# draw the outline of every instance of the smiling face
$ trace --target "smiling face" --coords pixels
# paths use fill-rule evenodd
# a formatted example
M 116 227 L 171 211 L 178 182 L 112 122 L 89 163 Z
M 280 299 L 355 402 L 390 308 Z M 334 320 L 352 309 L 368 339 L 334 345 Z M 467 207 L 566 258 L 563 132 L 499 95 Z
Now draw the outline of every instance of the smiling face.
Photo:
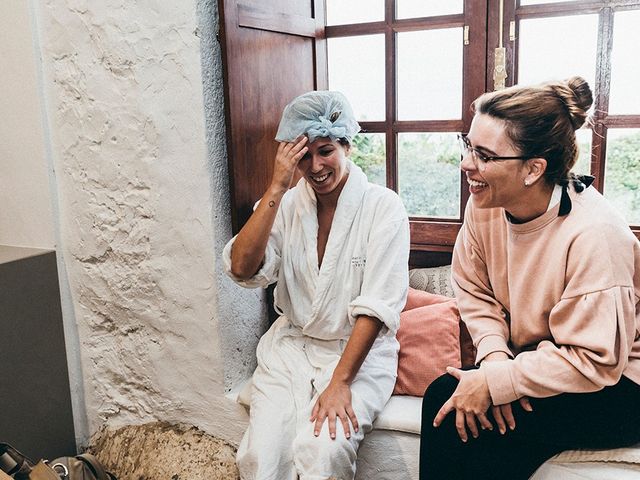
M 476 205 L 480 208 L 502 207 L 516 217 L 520 211 L 527 209 L 528 190 L 524 183 L 528 173 L 527 162 L 522 160 L 512 160 L 490 161 L 483 163 L 475 160 L 470 152 L 463 157 L 461 168 L 465 174 L 470 185 L 469 190 Z M 472 146 L 486 155 L 491 156 L 517 156 L 521 154 L 511 144 L 505 132 L 505 125 L 502 120 L 483 114 L 475 114 L 467 138 Z
M 308 146 L 308 151 L 298 164 L 298 169 L 316 193 L 318 195 L 327 195 L 335 192 L 339 193 L 347 178 L 347 158 L 349 154 L 349 146 L 341 144 L 328 138 L 318 138 Z

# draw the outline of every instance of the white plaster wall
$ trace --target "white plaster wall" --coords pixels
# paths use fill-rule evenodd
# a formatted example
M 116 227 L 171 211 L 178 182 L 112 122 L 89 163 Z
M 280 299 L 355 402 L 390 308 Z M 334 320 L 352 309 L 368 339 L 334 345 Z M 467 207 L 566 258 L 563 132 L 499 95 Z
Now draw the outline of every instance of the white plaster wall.
M 219 255 L 230 234 L 230 223 L 219 44 L 215 40 L 218 4 L 213 0 L 170 2 L 162 0 L 103 0 L 45 0 L 35 5 L 43 65 L 43 79 L 51 138 L 51 157 L 55 167 L 60 244 L 65 262 L 72 313 L 65 316 L 67 331 L 77 332 L 80 370 L 84 385 L 75 393 L 83 396 L 87 420 L 79 419 L 81 430 L 90 436 L 104 422 L 114 425 L 141 423 L 156 419 L 193 424 L 221 438 L 237 443 L 246 425 L 246 412 L 224 395 L 248 376 L 254 365 L 253 350 L 263 326 L 262 294 L 237 288 L 222 275 Z
M 45 248 L 54 248 L 54 232 L 42 122 L 40 99 L 36 70 L 36 61 L 28 3 L 23 0 L 1 0 L 0 5 L 0 110 L 2 117 L 0 124 L 0 244 Z

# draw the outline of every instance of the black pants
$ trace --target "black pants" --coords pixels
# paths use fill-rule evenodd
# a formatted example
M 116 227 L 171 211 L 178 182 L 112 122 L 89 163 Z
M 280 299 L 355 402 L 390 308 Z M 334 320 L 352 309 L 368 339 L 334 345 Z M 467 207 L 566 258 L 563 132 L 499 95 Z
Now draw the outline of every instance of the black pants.
M 455 412 L 451 412 L 437 429 L 433 427 L 433 419 L 440 408 L 453 393 L 459 381 L 446 373 L 432 383 L 423 398 L 420 464 L 420 480 L 459 480 L 506 479 L 513 480 L 528 479 L 542 463 L 559 452 L 570 449 L 598 449 L 628 446 L 640 442 L 640 386 L 625 377 L 617 384 L 594 393 L 564 394 L 542 399 L 530 399 L 534 412 L 525 412 L 516 401 L 512 406 L 517 428 L 501 436 L 495 423 L 493 431 L 479 430 L 479 437 L 475 439 L 469 434 L 467 443 L 461 442 L 455 427 Z M 489 412 L 488 417 L 493 420 Z

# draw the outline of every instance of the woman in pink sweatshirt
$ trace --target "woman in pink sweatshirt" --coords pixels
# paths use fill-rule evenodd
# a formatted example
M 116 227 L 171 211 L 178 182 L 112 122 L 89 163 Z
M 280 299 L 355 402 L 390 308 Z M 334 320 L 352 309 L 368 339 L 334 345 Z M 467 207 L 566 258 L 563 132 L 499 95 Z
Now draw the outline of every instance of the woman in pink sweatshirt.
M 547 459 L 565 449 L 622 447 L 640 442 L 640 244 L 626 222 L 591 185 L 593 177 L 579 177 L 570 172 L 578 156 L 575 131 L 585 123 L 592 100 L 591 89 L 582 78 L 574 77 L 568 80 L 529 87 L 514 87 L 482 95 L 473 104 L 475 115 L 468 134 L 461 136 L 462 164 L 471 195 L 453 254 L 452 277 L 460 312 L 477 347 L 476 369 L 464 371 L 452 368 L 429 387 L 423 401 L 421 459 L 421 480 L 448 479 L 527 479 Z

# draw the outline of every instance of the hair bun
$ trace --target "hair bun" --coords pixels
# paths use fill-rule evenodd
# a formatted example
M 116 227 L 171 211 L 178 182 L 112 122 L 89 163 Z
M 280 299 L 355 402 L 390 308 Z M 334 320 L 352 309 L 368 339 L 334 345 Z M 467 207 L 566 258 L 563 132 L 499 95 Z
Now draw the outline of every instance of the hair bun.
M 580 128 L 585 122 L 587 118 L 587 112 L 593 103 L 593 97 L 591 89 L 589 85 L 585 79 L 579 76 L 573 76 L 565 81 L 566 85 L 573 94 L 571 99 L 564 99 L 569 111 L 572 123 L 575 129 Z

